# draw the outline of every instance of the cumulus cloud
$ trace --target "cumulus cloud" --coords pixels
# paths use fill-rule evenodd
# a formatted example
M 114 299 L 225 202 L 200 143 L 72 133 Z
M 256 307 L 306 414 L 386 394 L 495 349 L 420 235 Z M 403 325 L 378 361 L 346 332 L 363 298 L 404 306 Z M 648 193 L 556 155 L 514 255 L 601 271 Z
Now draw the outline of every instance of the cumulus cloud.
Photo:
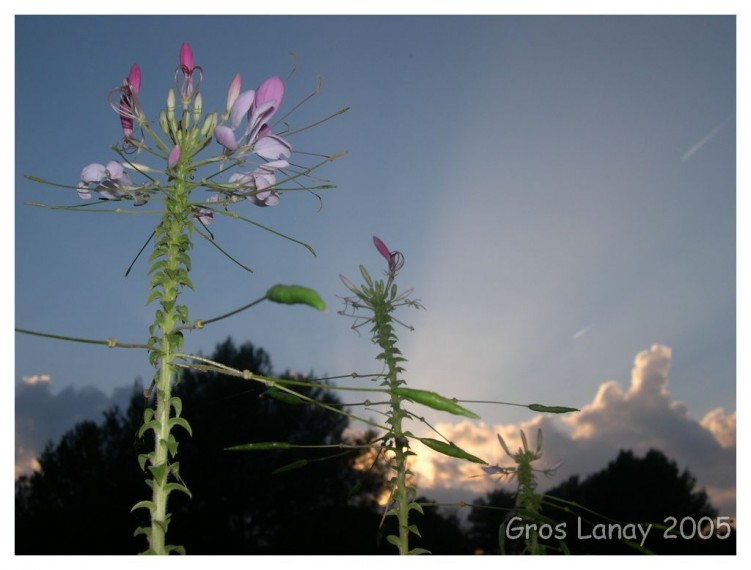
M 78 388 L 68 387 L 57 393 L 53 392 L 50 375 L 40 374 L 23 377 L 21 382 L 16 386 L 15 399 L 15 477 L 39 468 L 37 458 L 48 442 L 57 440 L 77 423 L 84 420 L 100 421 L 103 412 L 115 405 L 125 408 L 132 393 L 132 388 L 117 389 L 110 398 L 95 387 Z
M 467 421 L 437 424 L 436 429 L 457 445 L 493 464 L 512 465 L 500 447 L 496 434 L 501 434 L 513 452 L 521 445 L 519 430 L 524 429 L 530 444 L 534 445 L 537 430 L 542 429 L 544 435 L 543 458 L 537 462 L 542 470 L 562 460 L 563 464 L 550 480 L 541 480 L 542 489 L 549 488 L 573 474 L 584 476 L 603 469 L 623 449 L 629 449 L 642 456 L 651 448 L 657 449 L 676 462 L 681 469 L 688 468 L 722 514 L 735 515 L 735 414 L 719 409 L 711 411 L 700 421 L 691 418 L 685 405 L 672 399 L 667 387 L 672 357 L 671 348 L 660 345 L 654 345 L 636 356 L 628 389 L 623 390 L 617 381 L 609 381 L 601 385 L 593 400 L 578 413 L 565 416 L 562 421 L 551 415 L 538 415 L 518 426 L 477 424 Z M 494 478 L 479 475 L 483 472 L 477 465 L 457 461 L 421 448 L 413 470 L 418 473 L 421 486 L 440 491 L 446 491 L 460 483 L 463 489 L 482 494 L 497 487 L 498 483 Z

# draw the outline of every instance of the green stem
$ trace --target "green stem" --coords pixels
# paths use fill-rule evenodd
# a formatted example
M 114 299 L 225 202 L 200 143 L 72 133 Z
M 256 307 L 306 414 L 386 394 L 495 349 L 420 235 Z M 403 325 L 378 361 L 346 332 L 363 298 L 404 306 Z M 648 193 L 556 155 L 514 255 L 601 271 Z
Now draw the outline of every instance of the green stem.
M 152 477 L 148 484 L 152 487 L 151 527 L 148 536 L 150 554 L 168 554 L 173 548 L 166 545 L 166 534 L 169 524 L 169 517 L 167 505 L 171 482 L 169 477 L 178 475 L 178 463 L 170 463 L 170 454 L 175 455 L 176 443 L 170 433 L 175 420 L 171 419 L 172 397 L 172 384 L 176 368 L 173 361 L 182 344 L 182 336 L 177 327 L 188 322 L 187 307 L 178 304 L 180 293 L 185 286 L 192 286 L 187 275 L 189 265 L 188 252 L 192 245 L 189 234 L 191 226 L 189 203 L 190 185 L 190 171 L 180 164 L 175 174 L 174 185 L 167 196 L 161 223 L 155 230 L 157 237 L 154 256 L 156 270 L 152 282 L 152 294 L 149 299 L 159 299 L 160 307 L 155 314 L 154 324 L 151 329 L 152 361 L 157 360 L 158 370 L 155 377 L 156 399 L 156 408 L 153 415 L 154 451 L 149 457 L 149 467 Z

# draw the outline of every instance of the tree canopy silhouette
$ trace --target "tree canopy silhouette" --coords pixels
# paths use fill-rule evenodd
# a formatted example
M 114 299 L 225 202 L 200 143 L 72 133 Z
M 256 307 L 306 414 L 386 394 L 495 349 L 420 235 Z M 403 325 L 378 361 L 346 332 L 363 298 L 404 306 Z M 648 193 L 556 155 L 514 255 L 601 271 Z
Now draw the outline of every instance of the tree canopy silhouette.
M 651 450 L 642 458 L 636 457 L 632 451 L 623 451 L 603 470 L 580 481 L 578 476 L 573 476 L 547 492 L 542 513 L 563 529 L 565 546 L 574 554 L 639 554 L 639 549 L 618 538 L 600 538 L 598 533 L 612 523 L 625 532 L 625 525 L 653 525 L 643 545 L 647 549 L 657 554 L 735 554 L 735 532 L 723 532 L 730 527 L 717 528 L 717 511 L 712 507 L 704 490 L 696 490 L 696 480 L 687 469 L 682 471 L 660 451 Z M 485 552 L 498 552 L 498 528 L 513 516 L 513 494 L 498 489 L 475 502 L 469 520 L 472 526 L 471 535 Z M 665 533 L 672 521 L 669 517 L 675 517 L 677 524 L 671 533 L 677 538 L 665 538 Z M 560 546 L 559 541 L 553 537 L 545 543 L 556 549 Z M 720 532 L 709 538 L 710 525 Z M 514 552 L 514 545 L 507 542 L 507 548 Z M 728 533 L 728 538 L 718 538 Z M 606 527 L 593 528 L 598 524 Z
M 173 519 L 169 529 L 172 542 L 186 545 L 189 553 L 239 554 L 285 552 L 291 538 L 284 530 L 301 518 L 329 512 L 320 525 L 347 537 L 357 529 L 330 515 L 332 509 L 360 510 L 373 515 L 376 497 L 384 486 L 385 469 L 378 465 L 370 471 L 353 468 L 359 453 L 346 454 L 297 449 L 261 452 L 224 451 L 232 445 L 263 441 L 284 441 L 297 444 L 333 444 L 344 442 L 349 419 L 309 404 L 289 405 L 267 396 L 264 386 L 232 377 L 186 371 L 176 388 L 194 432 L 179 438 L 180 474 L 193 494 L 193 500 L 176 493 L 170 497 Z M 135 456 L 144 451 L 145 443 L 135 438 L 146 404 L 142 389 L 136 388 L 127 410 L 111 409 L 100 424 L 88 421 L 77 424 L 56 446 L 49 443 L 39 459 L 41 471 L 18 479 L 16 486 L 16 553 L 97 554 L 136 553 L 142 550 L 142 537 L 132 538 L 143 513 L 129 509 L 149 494 Z M 217 346 L 211 360 L 264 375 L 273 375 L 268 353 L 247 343 L 237 348 L 230 339 Z M 274 470 L 299 459 L 321 458 L 325 455 L 337 455 L 328 460 L 311 462 L 306 468 L 273 475 Z M 307 395 L 338 407 L 340 401 L 323 386 L 302 391 Z M 321 529 L 313 527 L 308 533 L 309 538 Z M 370 528 L 375 543 L 377 525 Z M 337 551 L 334 543 L 327 552 Z

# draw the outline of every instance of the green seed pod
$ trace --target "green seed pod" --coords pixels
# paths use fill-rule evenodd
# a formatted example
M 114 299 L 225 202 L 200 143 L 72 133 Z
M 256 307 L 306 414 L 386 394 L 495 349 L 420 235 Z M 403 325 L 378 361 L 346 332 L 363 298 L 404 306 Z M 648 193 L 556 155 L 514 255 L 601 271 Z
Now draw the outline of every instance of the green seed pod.
M 278 474 L 283 472 L 297 469 L 302 468 L 307 466 L 308 461 L 304 459 L 301 459 L 288 464 L 281 467 L 273 471 L 272 474 Z
M 559 414 L 573 412 L 577 412 L 581 410 L 571 407 L 557 406 L 547 406 L 539 404 L 531 404 L 527 406 L 530 410 L 538 412 L 547 413 L 554 413 Z
M 398 396 L 429 407 L 438 410 L 475 419 L 480 419 L 480 416 L 469 410 L 461 406 L 453 400 L 444 397 L 434 392 L 407 388 L 396 388 L 391 390 L 392 393 Z
M 292 447 L 291 443 L 283 442 L 260 442 L 254 443 L 243 444 L 225 448 L 225 450 L 240 451 L 260 451 L 280 449 L 288 449 Z
M 453 444 L 444 442 L 430 438 L 418 438 L 419 441 L 428 447 L 436 451 L 445 455 L 466 460 L 477 463 L 487 465 L 487 462 L 475 456 L 470 454 Z
M 312 289 L 303 286 L 278 284 L 271 287 L 266 294 L 267 299 L 274 302 L 284 304 L 304 304 L 312 307 L 320 311 L 325 311 L 325 304 L 317 292 Z

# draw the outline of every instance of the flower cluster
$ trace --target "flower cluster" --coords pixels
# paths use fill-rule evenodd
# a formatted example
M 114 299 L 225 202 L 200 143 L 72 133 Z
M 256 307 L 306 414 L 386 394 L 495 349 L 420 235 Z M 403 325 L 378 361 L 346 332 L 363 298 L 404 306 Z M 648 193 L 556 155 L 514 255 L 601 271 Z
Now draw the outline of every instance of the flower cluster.
M 176 96 L 172 89 L 168 93 L 166 110 L 160 113 L 159 124 L 168 141 L 154 132 L 138 100 L 142 82 L 140 66 L 134 64 L 120 86 L 110 92 L 110 103 L 118 115 L 123 134 L 122 152 L 145 151 L 165 158 L 166 167 L 162 172 L 168 177 L 173 176 L 179 164 L 189 164 L 193 157 L 215 140 L 223 149 L 218 156 L 201 161 L 201 164 L 220 163 L 220 171 L 242 165 L 252 155 L 261 161 L 254 169 L 235 172 L 226 183 L 206 183 L 205 188 L 217 192 L 203 202 L 193 206 L 196 218 L 205 225 L 214 219 L 213 203 L 225 204 L 245 199 L 258 206 L 276 206 L 281 199 L 277 186 L 279 173 L 290 167 L 291 145 L 284 137 L 273 133 L 269 123 L 282 104 L 285 89 L 282 80 L 276 76 L 266 79 L 255 89 L 241 90 L 242 78 L 238 73 L 229 85 L 226 111 L 220 119 L 217 113 L 208 114 L 202 119 L 202 99 L 199 90 L 203 77 L 202 68 L 195 63 L 193 51 L 188 43 L 182 43 L 179 54 L 179 64 L 175 72 L 176 89 L 184 109 L 181 118 L 176 111 Z M 92 199 L 92 193 L 105 200 L 134 199 L 137 206 L 145 203 L 149 192 L 143 191 L 149 184 L 136 185 L 125 172 L 125 167 L 145 173 L 151 168 L 135 168 L 127 159 L 125 163 L 112 161 L 106 165 L 92 163 L 84 167 L 77 187 L 79 198 Z M 149 137 L 154 145 L 146 142 Z

